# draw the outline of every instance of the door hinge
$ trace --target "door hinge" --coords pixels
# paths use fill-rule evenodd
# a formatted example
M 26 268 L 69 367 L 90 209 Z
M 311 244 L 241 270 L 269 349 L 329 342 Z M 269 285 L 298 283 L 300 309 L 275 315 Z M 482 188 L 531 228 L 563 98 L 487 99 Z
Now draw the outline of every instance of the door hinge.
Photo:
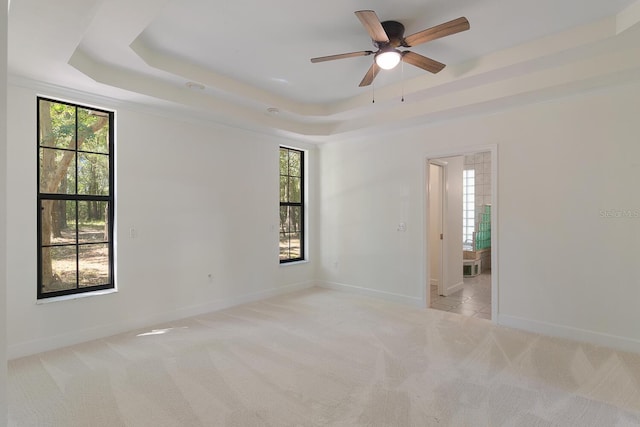
M 440 240 L 443 240 L 443 235 L 441 232 L 440 236 Z

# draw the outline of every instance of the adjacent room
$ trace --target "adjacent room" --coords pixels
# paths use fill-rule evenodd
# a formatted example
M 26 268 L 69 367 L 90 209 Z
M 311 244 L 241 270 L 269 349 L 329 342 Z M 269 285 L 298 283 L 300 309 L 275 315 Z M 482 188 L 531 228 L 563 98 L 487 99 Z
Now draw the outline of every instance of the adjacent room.
M 495 171 L 491 166 L 492 153 L 487 151 L 429 160 L 428 168 L 427 198 L 429 202 L 427 211 L 430 276 L 430 308 L 480 318 L 491 319 L 492 308 L 491 247 L 491 229 L 492 191 Z
M 640 425 L 640 284 L 637 263 L 640 242 L 640 0 L 514 0 L 301 2 L 292 0 L 221 2 L 201 0 L 9 0 L 0 6 L 0 130 L 0 305 L 0 426 L 579 426 Z

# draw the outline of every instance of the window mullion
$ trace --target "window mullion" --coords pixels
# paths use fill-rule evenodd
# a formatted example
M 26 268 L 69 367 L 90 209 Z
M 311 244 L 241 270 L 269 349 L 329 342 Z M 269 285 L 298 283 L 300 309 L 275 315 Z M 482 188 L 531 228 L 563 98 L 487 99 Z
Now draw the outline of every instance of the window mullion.
M 76 260 L 76 289 L 80 289 L 80 278 L 79 263 L 80 259 L 79 236 L 79 201 L 77 200 L 79 180 L 78 179 L 78 122 L 78 109 L 76 106 L 75 111 L 75 163 L 75 194 L 76 198 L 75 205 L 75 238 Z

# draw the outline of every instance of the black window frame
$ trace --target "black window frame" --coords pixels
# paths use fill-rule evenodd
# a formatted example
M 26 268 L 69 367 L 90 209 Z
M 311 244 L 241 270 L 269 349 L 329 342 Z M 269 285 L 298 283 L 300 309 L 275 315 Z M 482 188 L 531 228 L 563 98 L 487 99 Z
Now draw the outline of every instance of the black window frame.
M 111 289 L 115 289 L 115 251 L 114 240 L 115 204 L 115 112 L 92 106 L 46 97 L 38 96 L 36 104 L 37 116 L 36 146 L 37 170 L 36 192 L 37 196 L 37 299 L 41 300 L 68 295 L 72 295 Z M 76 288 L 43 292 L 43 264 L 42 219 L 43 201 L 76 201 L 76 220 L 78 216 L 80 202 L 106 202 L 108 207 L 106 216 L 108 237 L 107 242 L 96 242 L 99 244 L 107 244 L 108 250 L 108 265 L 109 283 L 90 286 L 80 286 L 80 247 L 97 243 L 95 242 L 80 242 L 76 226 L 76 239 L 74 244 L 51 244 L 46 247 L 67 246 L 76 246 Z M 41 148 L 75 152 L 76 163 L 74 161 L 76 190 L 74 194 L 54 193 L 41 193 L 41 159 L 40 152 Z M 41 128 L 40 105 L 43 101 L 69 106 L 75 108 L 75 126 L 74 133 L 75 143 L 73 149 L 69 148 L 52 147 L 41 144 Z M 78 194 L 77 188 L 78 168 L 78 153 L 108 155 L 109 179 L 109 195 L 94 195 Z M 78 149 L 77 145 L 78 135 L 78 109 L 85 109 L 94 112 L 104 114 L 108 117 L 108 153 L 104 153 Z
M 305 151 L 300 149 L 284 146 L 279 146 L 279 155 L 284 149 L 288 152 L 294 152 L 300 154 L 300 175 L 283 175 L 279 166 L 279 187 L 283 176 L 299 178 L 300 180 L 300 202 L 284 201 L 280 200 L 279 207 L 279 213 L 283 207 L 300 207 L 300 255 L 294 258 L 290 257 L 285 259 L 279 258 L 280 264 L 305 261 L 306 257 L 306 211 L 305 200 L 306 196 L 305 192 L 306 180 L 306 170 L 305 166 L 306 160 Z M 287 233 L 283 232 L 282 228 L 282 224 L 279 224 L 279 245 L 282 238 L 283 234 L 292 234 L 291 232 Z M 289 236 L 289 241 L 291 240 Z

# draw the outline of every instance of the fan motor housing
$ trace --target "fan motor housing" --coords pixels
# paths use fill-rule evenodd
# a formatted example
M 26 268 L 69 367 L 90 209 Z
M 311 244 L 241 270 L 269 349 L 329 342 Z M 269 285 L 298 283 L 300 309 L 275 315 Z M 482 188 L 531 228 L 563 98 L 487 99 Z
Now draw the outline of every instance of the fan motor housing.
M 387 43 L 378 42 L 374 40 L 373 43 L 377 48 L 381 48 L 385 47 L 390 46 L 395 48 L 401 46 L 403 41 L 405 28 L 403 24 L 399 22 L 395 21 L 385 21 L 381 23 L 381 24 L 387 35 L 389 42 Z

